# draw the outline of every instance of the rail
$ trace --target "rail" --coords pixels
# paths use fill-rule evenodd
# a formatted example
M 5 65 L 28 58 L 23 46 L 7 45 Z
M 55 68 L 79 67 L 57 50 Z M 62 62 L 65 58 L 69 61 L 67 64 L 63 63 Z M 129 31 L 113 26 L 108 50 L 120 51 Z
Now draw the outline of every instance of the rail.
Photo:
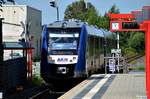
M 42 93 L 46 91 L 47 89 L 48 91 L 48 87 L 44 85 L 40 85 L 42 86 L 38 86 L 26 89 L 24 91 L 17 93 L 14 94 L 8 97 L 5 98 L 8 99 L 21 99 L 19 98 L 28 99 L 33 99 L 36 95 L 40 95 L 40 93 Z
M 136 55 L 129 57 L 125 58 L 127 64 L 128 63 L 129 63 L 143 56 L 144 55 Z
M 36 99 L 41 95 L 49 91 L 49 89 L 44 89 L 46 90 L 43 90 L 30 97 L 29 99 Z

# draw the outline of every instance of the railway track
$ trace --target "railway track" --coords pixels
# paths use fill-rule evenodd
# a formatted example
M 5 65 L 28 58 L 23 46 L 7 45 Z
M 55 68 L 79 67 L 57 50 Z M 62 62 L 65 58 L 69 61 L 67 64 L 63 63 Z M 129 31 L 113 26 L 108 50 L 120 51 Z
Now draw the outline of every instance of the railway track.
M 42 85 L 40 86 L 35 87 L 27 89 L 26 89 L 22 92 L 16 93 L 10 96 L 6 97 L 3 98 L 6 99 L 56 99 L 60 96 L 66 92 L 62 92 L 58 91 L 59 92 L 51 91 L 54 90 L 50 88 L 52 87 L 46 85 Z
M 35 99 L 39 97 L 43 94 L 49 91 L 49 89 L 44 89 L 46 90 L 42 90 L 42 91 L 37 93 L 29 98 L 30 99 Z
M 129 63 L 143 56 L 144 55 L 136 55 L 129 57 L 125 59 L 127 64 L 128 63 Z
M 36 94 L 29 98 L 30 99 L 56 99 L 60 96 L 66 92 L 52 92 L 52 91 L 48 89 L 49 90 L 46 90 L 42 92 L 40 92 Z
M 47 89 L 48 91 L 48 86 L 42 85 L 41 86 L 37 86 L 32 88 L 25 89 L 24 91 L 20 92 L 18 92 L 10 96 L 3 98 L 6 99 L 21 99 L 19 98 L 24 99 L 33 99 L 29 97 L 31 97 L 37 94 L 38 92 L 39 94 L 45 92 Z

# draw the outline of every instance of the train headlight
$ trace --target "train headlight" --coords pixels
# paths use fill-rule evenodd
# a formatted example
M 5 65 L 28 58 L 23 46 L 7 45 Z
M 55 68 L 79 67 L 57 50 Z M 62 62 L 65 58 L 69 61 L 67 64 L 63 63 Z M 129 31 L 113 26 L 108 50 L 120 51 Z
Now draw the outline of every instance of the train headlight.
M 64 74 L 68 73 L 67 72 L 66 67 L 58 67 L 57 69 L 57 73 Z
M 52 56 L 51 58 L 49 55 L 48 60 L 52 60 Z
M 53 58 L 49 56 L 48 58 L 48 62 L 51 63 L 55 63 L 55 60 L 51 59 Z

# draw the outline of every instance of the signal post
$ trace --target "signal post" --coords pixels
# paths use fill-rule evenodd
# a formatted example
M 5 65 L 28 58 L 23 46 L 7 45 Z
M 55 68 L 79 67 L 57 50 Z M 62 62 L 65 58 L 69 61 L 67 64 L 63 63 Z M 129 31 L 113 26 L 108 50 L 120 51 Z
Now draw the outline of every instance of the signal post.
M 148 99 L 150 99 L 150 20 L 148 20 L 144 21 L 140 24 L 139 25 L 135 19 L 134 15 L 130 14 L 109 14 L 110 20 L 110 31 L 114 32 L 118 32 L 122 31 L 126 32 L 127 31 L 140 31 L 145 32 L 146 44 L 145 43 L 146 47 L 146 94 Z

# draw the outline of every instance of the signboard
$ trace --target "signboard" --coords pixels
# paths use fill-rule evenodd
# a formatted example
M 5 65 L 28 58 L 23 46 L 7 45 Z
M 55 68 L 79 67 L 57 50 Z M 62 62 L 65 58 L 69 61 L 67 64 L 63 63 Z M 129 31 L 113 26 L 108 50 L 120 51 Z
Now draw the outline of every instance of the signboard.
M 109 59 L 109 71 L 113 73 L 114 73 L 116 69 L 115 68 L 115 59 Z
M 111 53 L 121 53 L 121 49 L 111 49 Z
M 113 22 L 112 25 L 112 30 L 119 30 L 119 23 L 117 22 Z

